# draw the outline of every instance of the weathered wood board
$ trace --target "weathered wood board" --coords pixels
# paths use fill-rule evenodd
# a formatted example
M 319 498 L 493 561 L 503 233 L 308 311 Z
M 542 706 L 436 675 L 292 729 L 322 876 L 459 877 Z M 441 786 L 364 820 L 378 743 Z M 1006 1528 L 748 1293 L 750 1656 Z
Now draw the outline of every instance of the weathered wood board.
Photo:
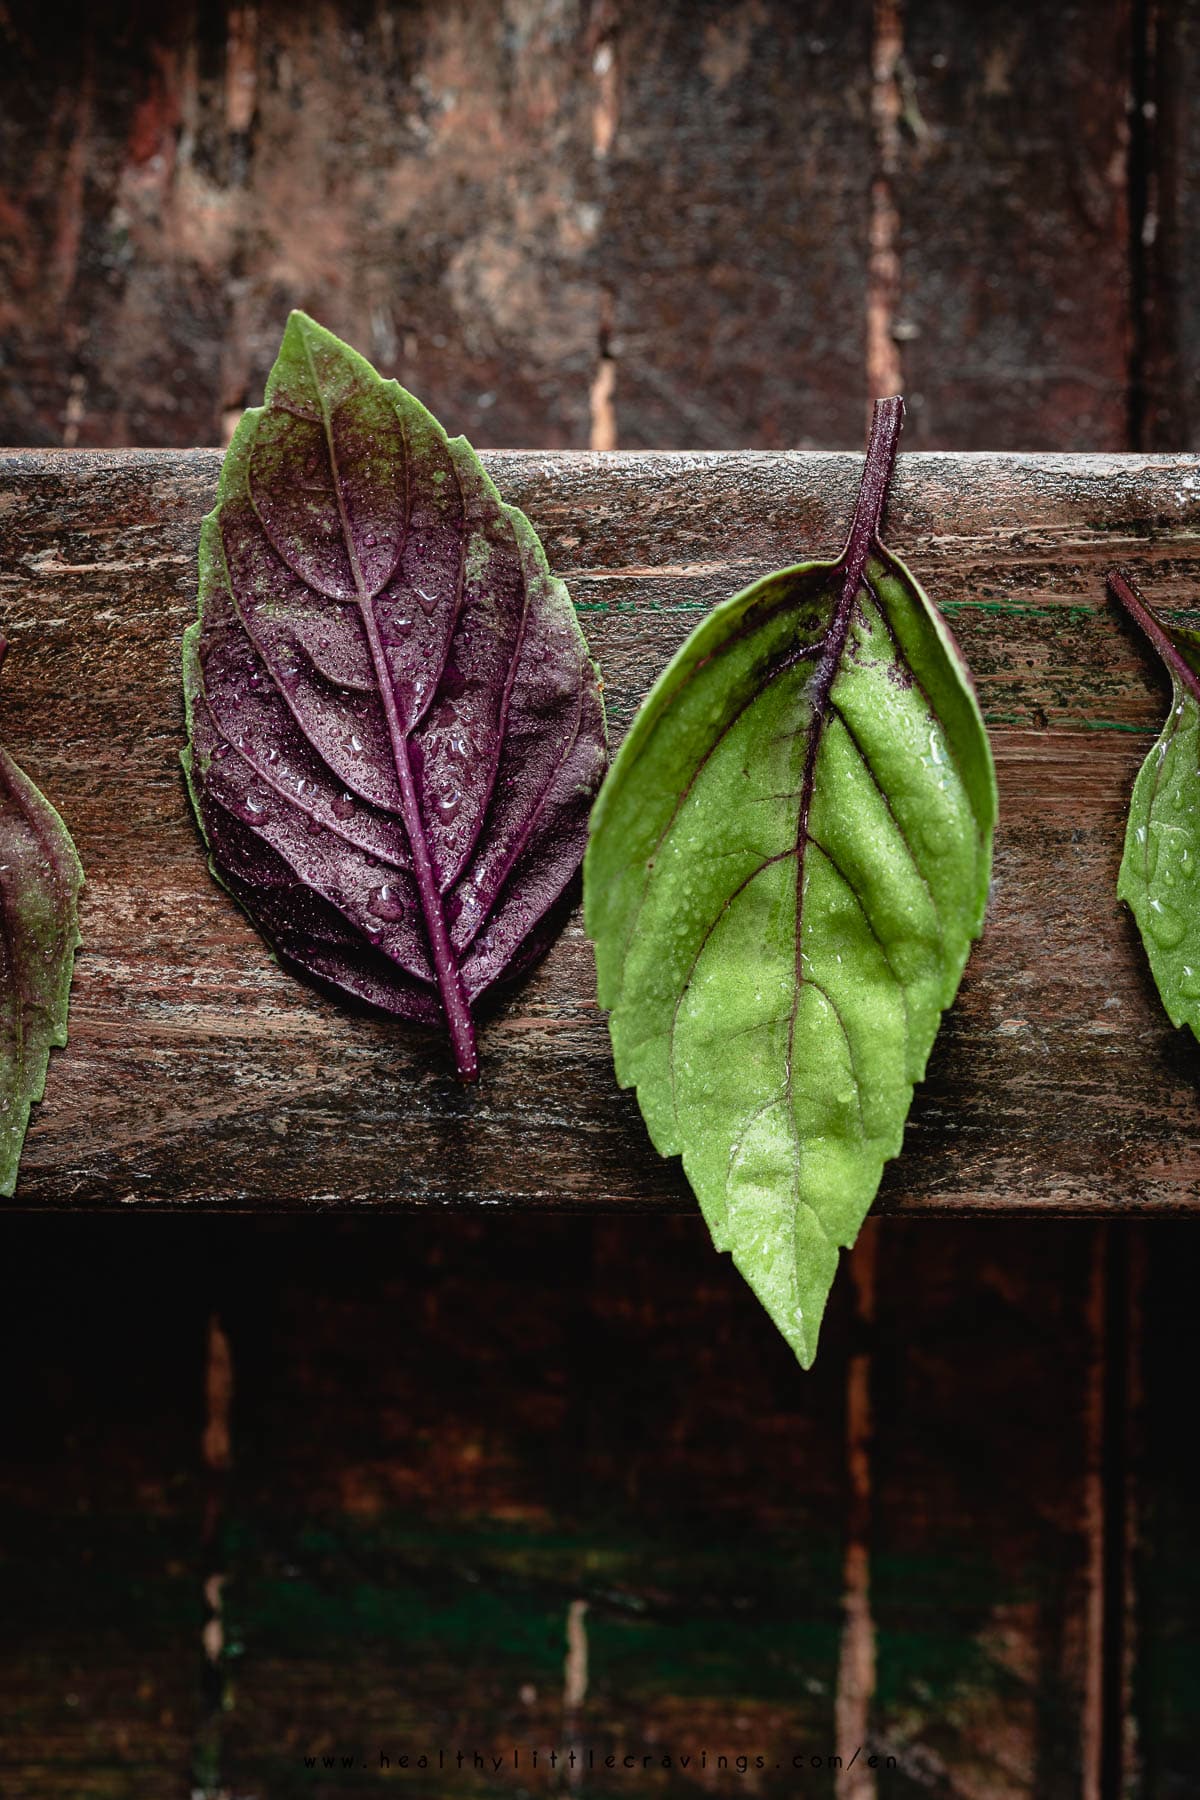
M 510 13 L 486 0 L 329 0 L 324 6 L 95 4 L 62 29 L 56 8 L 16 7 L 1 17 L 0 245 L 0 437 L 25 444 L 217 444 L 230 415 L 261 391 L 287 307 L 307 307 L 479 443 L 609 447 L 855 446 L 867 393 L 902 383 L 911 396 L 914 446 L 1109 450 L 1142 443 L 1161 448 L 1194 441 L 1194 131 L 1187 105 L 1195 59 L 1195 7 L 1177 0 L 959 5 L 943 0 L 677 0 L 525 0 Z
M 728 1260 L 714 1258 L 699 1218 L 549 1218 L 427 1213 L 393 1217 L 148 1220 L 31 1215 L 7 1221 L 8 1251 L 22 1272 L 0 1330 L 12 1367 L 28 1354 L 0 1478 L 0 1569 L 8 1598 L 0 1648 L 0 1787 L 30 1800 L 155 1800 L 186 1791 L 262 1798 L 392 1791 L 401 1753 L 563 1746 L 660 1760 L 624 1782 L 644 1795 L 842 1795 L 833 1756 L 895 1757 L 876 1792 L 1001 1800 L 1080 1800 L 1098 1763 L 1096 1577 L 1094 1232 L 1071 1221 L 886 1221 L 860 1239 L 831 1303 L 818 1365 L 804 1376 Z M 408 1770 L 405 1790 L 423 1796 L 570 1791 L 567 1782 L 466 1769 L 461 1778 Z M 1188 1676 L 1178 1665 L 1179 1605 L 1166 1585 L 1159 1714 L 1173 1710 L 1177 1747 Z M 205 1307 L 220 1314 L 233 1381 L 201 1411 Z M 852 1362 L 873 1359 L 874 1419 L 855 1475 Z M 1183 1492 L 1159 1580 L 1169 1583 L 1188 1516 Z M 876 1263 L 871 1320 L 853 1316 L 867 1255 Z M 621 1793 L 600 1765 L 581 1791 Z
M 1143 26 L 1129 0 L 1087 0 L 1086 4 L 1025 0 L 1017 6 L 926 0 L 903 6 L 887 0 L 876 11 L 895 17 L 895 146 L 887 179 L 898 261 L 892 329 L 897 342 L 898 382 L 912 399 L 912 447 L 1118 450 L 1142 441 L 1130 432 L 1141 350 L 1132 323 L 1138 274 L 1130 250 L 1130 211 L 1140 230 L 1142 194 L 1131 195 L 1130 119 L 1134 63 Z
M 216 453 L 24 452 L 0 462 L 0 625 L 13 643 L 0 700 L 4 740 L 70 821 L 89 877 L 68 1050 L 53 1057 L 47 1093 L 28 1138 L 17 1205 L 266 1208 L 495 1204 L 587 1207 L 690 1206 L 678 1169 L 652 1153 L 632 1098 L 616 1089 L 586 941 L 575 916 L 544 963 L 482 1030 L 483 1080 L 475 1092 L 456 1086 L 442 1048 L 385 1020 L 354 1015 L 281 970 L 206 869 L 177 765 L 182 729 L 177 647 L 192 610 L 197 527 L 215 492 Z M 1150 657 L 1104 598 L 1105 567 L 1120 560 L 1168 611 L 1200 602 L 1200 463 L 1190 457 L 902 456 L 887 531 L 951 618 L 975 673 L 999 764 L 1002 808 L 990 918 L 914 1105 L 903 1158 L 884 1177 L 884 1210 L 1090 1212 L 1190 1209 L 1200 1203 L 1200 1053 L 1161 1013 L 1133 927 L 1113 895 L 1130 784 L 1163 715 L 1165 687 Z M 604 672 L 614 738 L 686 630 L 718 599 L 804 551 L 834 553 L 849 513 L 859 458 L 821 453 L 494 453 L 486 460 L 506 495 L 529 511 L 575 598 Z
M 164 1218 L 135 1221 L 132 1233 L 113 1217 L 42 1216 L 6 1220 L 5 1263 L 13 1289 L 0 1317 L 0 1353 L 6 1373 L 0 1400 L 0 1423 L 6 1448 L 0 1475 L 0 1575 L 6 1595 L 0 1634 L 0 1792 L 19 1800 L 175 1800 L 188 1786 L 202 1710 L 202 1557 L 204 1474 L 198 1448 L 203 1420 L 204 1292 L 211 1270 L 189 1220 Z

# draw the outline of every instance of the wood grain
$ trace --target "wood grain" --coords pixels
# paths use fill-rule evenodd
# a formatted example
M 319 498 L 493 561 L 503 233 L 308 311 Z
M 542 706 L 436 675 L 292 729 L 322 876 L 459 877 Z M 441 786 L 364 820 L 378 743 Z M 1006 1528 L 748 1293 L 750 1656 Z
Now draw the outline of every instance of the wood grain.
M 895 97 L 898 143 L 889 185 L 896 217 L 899 275 L 893 324 L 904 391 L 911 396 L 912 447 L 1116 451 L 1130 445 L 1130 380 L 1138 375 L 1131 325 L 1130 164 L 1125 96 L 1130 89 L 1135 10 L 1128 0 L 1026 0 L 1018 7 L 986 0 L 964 9 L 952 0 L 924 0 L 902 8 Z M 1159 435 L 1152 448 L 1187 441 Z
M 237 1370 L 233 1464 L 226 1526 L 228 1695 L 213 1764 L 235 1794 L 300 1794 L 304 1755 L 352 1756 L 359 1767 L 316 1788 L 329 1799 L 393 1780 L 377 1757 L 433 1742 L 487 1750 L 574 1740 L 604 1754 L 692 1755 L 691 1770 L 638 1772 L 639 1794 L 746 1793 L 746 1780 L 714 1757 L 765 1756 L 752 1790 L 764 1796 L 843 1795 L 832 1754 L 895 1757 L 877 1791 L 1010 1800 L 1077 1800 L 1091 1646 L 1085 1628 L 1089 1539 L 1084 1465 L 1092 1234 L 1070 1222 L 881 1222 L 874 1321 L 854 1316 L 864 1238 L 834 1295 L 816 1368 L 803 1377 L 729 1261 L 713 1257 L 699 1219 L 410 1217 L 208 1221 L 219 1304 Z M 876 1637 L 876 1677 L 858 1689 L 838 1644 L 853 1619 Z M 874 1364 L 875 1429 L 858 1436 L 847 1371 Z M 858 1536 L 852 1494 L 874 1491 L 872 1528 Z M 863 1563 L 856 1595 L 838 1592 L 853 1546 Z M 587 1684 L 564 1668 L 570 1642 L 586 1648 Z M 415 1793 L 444 1795 L 450 1783 L 409 1771 Z M 483 1794 L 489 1779 L 469 1769 L 453 1791 Z M 599 1770 L 582 1792 L 620 1792 Z
M 1200 9 L 1193 0 L 1146 0 L 1140 11 L 1141 40 L 1134 99 L 1138 102 L 1130 120 L 1134 166 L 1138 179 L 1141 217 L 1133 248 L 1133 271 L 1138 300 L 1135 360 L 1141 369 L 1136 445 L 1150 450 L 1196 448 L 1200 438 L 1200 114 L 1193 100 L 1200 72 Z
M 0 1646 L 0 1791 L 25 1800 L 173 1800 L 186 1791 L 201 1712 L 201 1599 L 197 1551 L 203 1506 L 198 1461 L 204 1293 L 213 1273 L 190 1220 L 157 1217 L 128 1227 L 112 1216 L 77 1219 L 47 1215 L 7 1220 L 6 1267 L 20 1275 L 0 1316 L 0 1353 L 5 1371 L 0 1413 L 5 1449 L 0 1476 L 0 1575 L 5 1597 Z
M 868 199 L 860 162 L 869 156 L 870 0 L 810 0 L 801 30 L 787 0 L 638 7 L 627 0 L 529 0 L 509 13 L 486 0 L 391 5 L 388 0 L 332 0 L 324 6 L 99 2 L 66 34 L 49 11 L 0 15 L 0 321 L 10 348 L 0 367 L 0 438 L 23 444 L 217 444 L 235 413 L 262 390 L 287 308 L 307 307 L 479 444 L 601 445 L 613 419 L 630 445 L 856 444 L 865 396 L 860 350 Z
M 809 0 L 800 16 L 789 0 L 700 0 L 651 6 L 618 0 L 596 11 L 607 23 L 595 52 L 610 88 L 598 76 L 594 178 L 602 211 L 591 263 L 608 299 L 616 423 L 621 447 L 856 447 L 862 434 L 867 389 L 863 364 L 869 222 L 870 107 L 872 6 L 869 0 Z
M 218 445 L 230 418 L 261 392 L 288 306 L 307 306 L 479 442 L 589 443 L 589 383 L 597 361 L 601 292 L 590 266 L 600 214 L 593 170 L 586 4 L 524 7 L 519 24 L 485 0 L 445 6 L 339 0 L 324 6 L 101 3 L 63 29 L 54 14 L 24 7 L 0 20 L 6 100 L 0 125 L 0 316 L 11 350 L 0 372 L 0 430 L 8 442 L 90 444 Z
M 632 1098 L 616 1089 L 587 946 L 576 915 L 543 965 L 484 1025 L 480 1090 L 458 1088 L 441 1045 L 335 1004 L 281 970 L 206 870 L 180 778 L 179 635 L 192 613 L 198 521 L 214 496 L 216 453 L 28 453 L 0 462 L 0 624 L 13 643 L 0 704 L 4 740 L 70 821 L 89 877 L 68 1050 L 53 1057 L 47 1095 L 29 1135 L 16 1205 L 268 1208 L 502 1204 L 547 1207 L 691 1206 L 677 1167 L 652 1153 Z M 1089 1212 L 1193 1209 L 1200 1200 L 1196 1046 L 1167 1025 L 1114 887 L 1129 787 L 1162 717 L 1165 690 L 1151 659 L 1104 600 L 1104 569 L 1120 559 L 1161 607 L 1186 607 L 1200 594 L 1200 464 L 1188 457 L 902 457 L 887 532 L 947 612 L 971 662 L 994 738 L 1003 803 L 989 921 L 914 1106 L 903 1157 L 884 1176 L 884 1210 Z M 843 454 L 496 454 L 486 460 L 506 495 L 528 510 L 573 593 L 604 671 L 614 737 L 685 632 L 716 600 L 804 551 L 833 553 L 848 516 L 859 460 Z

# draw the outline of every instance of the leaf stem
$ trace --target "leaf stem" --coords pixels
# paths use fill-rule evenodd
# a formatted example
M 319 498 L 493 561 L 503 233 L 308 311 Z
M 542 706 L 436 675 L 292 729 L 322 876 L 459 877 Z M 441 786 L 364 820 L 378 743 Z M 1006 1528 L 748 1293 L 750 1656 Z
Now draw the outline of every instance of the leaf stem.
M 789 1087 L 791 1079 L 799 994 L 804 981 L 802 942 L 806 850 L 809 839 L 808 823 L 814 789 L 818 753 L 830 711 L 832 688 L 840 668 L 868 555 L 878 540 L 883 508 L 896 457 L 905 412 L 901 396 L 876 400 L 866 457 L 846 545 L 840 558 L 843 574 L 841 590 L 809 692 L 809 734 L 799 798 L 796 879 L 796 997 L 789 1025 L 787 1061 Z
M 899 395 L 875 401 L 867 453 L 849 533 L 842 557 L 846 572 L 843 596 L 848 592 L 851 600 L 858 587 L 871 546 L 878 540 L 883 509 L 895 462 L 904 419 L 904 402 Z
M 1107 577 L 1107 588 L 1138 626 L 1156 650 L 1169 671 L 1196 701 L 1200 703 L 1200 679 L 1188 663 L 1134 585 L 1121 570 L 1109 570 Z
M 866 560 L 878 540 L 883 508 L 896 457 L 905 410 L 901 396 L 876 400 L 866 457 L 847 541 L 840 560 L 843 568 L 842 586 L 810 691 L 812 713 L 809 744 L 802 781 L 799 816 L 801 839 L 805 837 L 813 787 L 817 752 L 829 708 L 831 692 L 847 642 L 856 597 L 862 583 Z

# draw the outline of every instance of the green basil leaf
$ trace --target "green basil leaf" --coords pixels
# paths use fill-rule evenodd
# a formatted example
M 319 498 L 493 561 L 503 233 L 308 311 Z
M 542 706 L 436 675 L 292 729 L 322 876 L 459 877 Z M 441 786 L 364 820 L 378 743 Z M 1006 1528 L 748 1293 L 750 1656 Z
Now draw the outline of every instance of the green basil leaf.
M 1160 619 L 1121 572 L 1110 572 L 1108 587 L 1152 643 L 1170 674 L 1173 692 L 1170 710 L 1161 734 L 1145 760 L 1134 785 L 1117 888 L 1118 897 L 1128 903 L 1137 921 L 1163 1005 L 1174 1026 L 1187 1025 L 1200 1037 L 1200 897 L 1196 890 L 1200 840 L 1197 836 L 1197 795 L 1200 778 L 1200 633 Z
M 66 1045 L 69 994 L 78 942 L 78 900 L 84 877 L 71 837 L 57 812 L 6 752 L 0 747 L 0 1164 L 0 1196 L 13 1195 L 31 1106 L 42 1099 L 51 1047 Z M 8 646 L 0 637 L 0 664 Z
M 585 866 L 585 908 L 621 1086 L 634 1086 L 655 1147 L 680 1156 L 716 1243 L 738 1266 L 805 1367 L 810 1367 L 840 1248 L 853 1244 L 888 1159 L 898 1154 L 911 1098 L 985 912 L 997 798 L 991 753 L 971 683 L 949 631 L 908 570 L 882 547 L 877 530 L 904 412 L 900 400 L 879 402 L 852 527 L 842 556 L 773 573 L 713 610 L 674 657 L 641 708 L 595 805 Z

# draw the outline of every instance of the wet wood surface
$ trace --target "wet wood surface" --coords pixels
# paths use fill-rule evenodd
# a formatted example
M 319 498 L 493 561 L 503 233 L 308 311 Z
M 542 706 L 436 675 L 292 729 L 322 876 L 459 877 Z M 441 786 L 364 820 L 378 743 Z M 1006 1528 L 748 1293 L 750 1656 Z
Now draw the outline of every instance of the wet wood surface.
M 439 1041 L 340 1006 L 281 969 L 206 869 L 180 776 L 179 637 L 193 610 L 197 527 L 215 492 L 216 453 L 25 453 L 0 463 L 0 622 L 12 644 L 0 707 L 6 743 L 69 820 L 89 878 L 68 1050 L 57 1054 L 26 1147 L 16 1205 L 283 1209 L 498 1204 L 552 1208 L 691 1207 L 679 1170 L 653 1153 L 631 1096 L 616 1089 L 588 946 L 576 914 L 543 964 L 484 1023 L 479 1089 L 458 1087 Z M 1166 611 L 1186 610 L 1200 598 L 1200 465 L 1192 457 L 919 456 L 901 457 L 886 530 L 950 618 L 973 669 L 995 747 L 1002 796 L 994 888 L 986 926 L 914 1104 L 903 1157 L 887 1170 L 879 1204 L 886 1211 L 1150 1212 L 1189 1209 L 1200 1203 L 1199 1059 L 1161 1012 L 1134 929 L 1113 893 L 1131 781 L 1164 716 L 1165 685 L 1149 654 L 1105 600 L 1104 570 L 1120 561 Z M 504 493 L 528 511 L 571 590 L 604 673 L 614 741 L 675 646 L 711 604 L 802 552 L 835 553 L 849 513 L 860 459 L 846 454 L 494 453 L 486 459 Z

